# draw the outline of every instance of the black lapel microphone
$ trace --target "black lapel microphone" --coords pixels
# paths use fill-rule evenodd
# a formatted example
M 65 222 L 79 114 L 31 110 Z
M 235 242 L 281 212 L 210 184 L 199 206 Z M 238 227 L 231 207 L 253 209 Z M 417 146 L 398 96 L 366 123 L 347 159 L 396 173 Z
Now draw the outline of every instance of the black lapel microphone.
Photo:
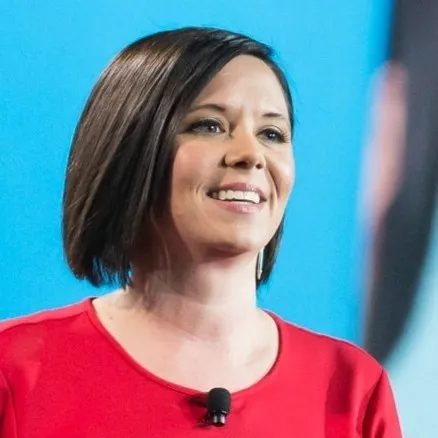
M 224 426 L 226 422 L 226 418 L 230 411 L 231 403 L 231 396 L 230 392 L 226 389 L 222 388 L 213 388 L 208 392 L 206 401 L 207 413 L 207 419 L 212 425 L 217 426 Z

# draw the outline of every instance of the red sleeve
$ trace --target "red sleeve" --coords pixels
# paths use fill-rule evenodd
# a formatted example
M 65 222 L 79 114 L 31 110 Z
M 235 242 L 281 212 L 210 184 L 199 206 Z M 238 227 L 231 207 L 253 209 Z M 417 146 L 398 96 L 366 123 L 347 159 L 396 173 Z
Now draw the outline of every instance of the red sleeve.
M 17 436 L 15 417 L 12 404 L 11 395 L 10 389 L 4 376 L 0 369 L 0 438 L 11 438 Z
M 366 438 L 402 438 L 401 430 L 393 395 L 387 374 L 383 371 L 372 392 L 365 411 L 362 424 L 362 433 L 361 437 Z

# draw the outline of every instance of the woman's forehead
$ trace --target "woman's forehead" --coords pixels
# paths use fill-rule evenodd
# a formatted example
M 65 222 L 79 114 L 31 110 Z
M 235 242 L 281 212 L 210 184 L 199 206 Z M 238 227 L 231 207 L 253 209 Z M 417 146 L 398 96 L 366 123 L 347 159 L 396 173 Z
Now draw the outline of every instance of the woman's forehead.
M 209 103 L 233 107 L 253 107 L 263 112 L 278 112 L 287 115 L 288 111 L 288 107 L 282 87 L 275 74 L 265 62 L 255 57 L 247 55 L 242 55 L 233 59 L 220 70 L 204 88 L 195 100 L 192 106 L 196 106 Z

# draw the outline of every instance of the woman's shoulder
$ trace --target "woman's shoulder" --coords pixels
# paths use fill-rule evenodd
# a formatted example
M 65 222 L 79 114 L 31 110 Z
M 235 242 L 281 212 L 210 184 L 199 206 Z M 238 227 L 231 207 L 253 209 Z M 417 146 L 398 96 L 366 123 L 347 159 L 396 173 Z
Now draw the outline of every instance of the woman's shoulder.
M 76 317 L 86 312 L 87 305 L 89 300 L 87 299 L 78 302 L 60 307 L 42 310 L 26 315 L 11 318 L 0 321 L 0 337 L 4 337 L 14 333 L 15 332 L 26 331 L 31 327 L 36 327 L 67 320 L 67 319 Z
M 332 372 L 345 372 L 352 376 L 359 375 L 367 380 L 374 381 L 378 380 L 382 374 L 383 368 L 372 356 L 361 347 L 349 341 L 325 334 L 319 333 L 312 330 L 284 320 L 277 315 L 273 315 L 277 320 L 280 327 L 281 338 L 281 346 L 285 355 L 296 361 L 298 356 L 301 362 L 310 368 L 320 368 L 326 370 L 329 375 Z
M 279 381 L 284 388 L 291 381 L 289 392 L 301 393 L 301 399 L 311 400 L 314 406 L 318 406 L 318 401 L 323 401 L 325 419 L 328 419 L 333 436 L 340 436 L 340 432 L 349 429 L 355 430 L 362 436 L 367 431 L 385 429 L 390 437 L 400 437 L 401 433 L 390 382 L 386 371 L 373 357 L 360 347 L 350 342 L 303 328 L 285 321 L 277 317 L 281 338 L 281 354 L 283 358 Z
M 0 321 L 0 367 L 12 362 L 18 363 L 34 357 L 38 351 L 43 351 L 48 344 L 55 346 L 55 348 L 61 347 L 70 333 L 77 329 L 82 325 L 86 324 L 88 300 L 83 301 L 61 307 L 39 311 L 31 314 Z

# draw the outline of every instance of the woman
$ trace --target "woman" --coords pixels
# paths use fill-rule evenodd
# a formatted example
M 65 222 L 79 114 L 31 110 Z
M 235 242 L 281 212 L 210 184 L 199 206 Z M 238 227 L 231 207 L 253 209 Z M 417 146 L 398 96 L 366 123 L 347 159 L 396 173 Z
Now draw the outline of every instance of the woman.
M 84 278 L 97 286 L 117 283 L 121 289 L 95 299 L 3 323 L 0 333 L 0 399 L 1 437 L 195 437 L 200 436 L 259 437 L 400 437 L 398 422 L 386 373 L 372 358 L 352 345 L 303 330 L 256 306 L 256 286 L 268 280 L 273 267 L 281 233 L 286 203 L 294 181 L 294 163 L 291 144 L 294 111 L 288 86 L 268 47 L 244 36 L 220 30 L 187 28 L 148 36 L 124 49 L 103 73 L 90 96 L 76 131 L 68 164 L 64 202 L 63 237 L 68 264 L 78 278 Z M 215 387 L 221 387 L 219 406 L 205 394 Z

